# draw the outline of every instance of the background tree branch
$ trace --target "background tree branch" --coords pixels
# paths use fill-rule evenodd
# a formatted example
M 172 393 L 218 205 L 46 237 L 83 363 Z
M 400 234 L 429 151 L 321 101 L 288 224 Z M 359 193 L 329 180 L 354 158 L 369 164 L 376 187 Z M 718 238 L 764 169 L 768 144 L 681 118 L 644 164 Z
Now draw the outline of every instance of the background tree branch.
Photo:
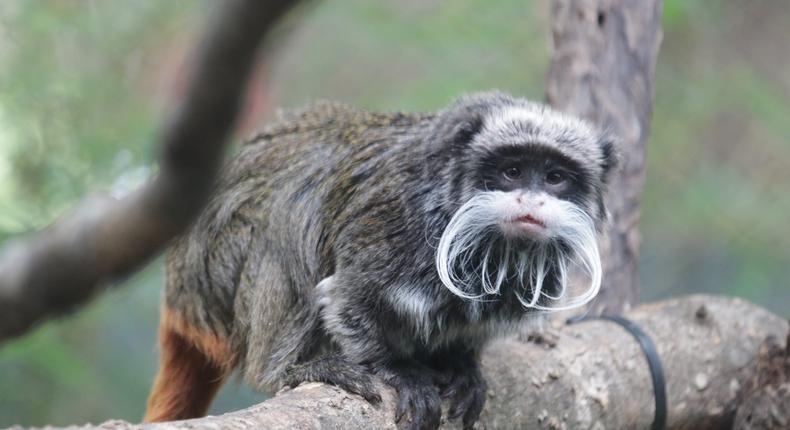
M 654 413 L 654 399 L 649 370 L 642 351 L 631 334 L 610 321 L 596 320 L 562 327 L 551 335 L 528 341 L 509 339 L 494 343 L 483 355 L 483 371 L 490 385 L 486 407 L 480 420 L 479 428 L 575 429 L 579 428 L 649 429 Z M 639 306 L 626 315 L 642 327 L 654 341 L 664 365 L 669 402 L 668 429 L 725 429 L 732 423 L 742 386 L 756 374 L 756 358 L 764 340 L 770 336 L 782 342 L 788 335 L 788 322 L 770 312 L 740 299 L 699 295 Z M 120 421 L 112 421 L 96 426 L 70 427 L 86 429 L 145 429 L 158 430 L 204 428 L 242 429 L 309 429 L 394 428 L 394 393 L 386 388 L 382 406 L 374 407 L 361 398 L 331 386 L 313 383 L 282 392 L 273 398 L 249 408 L 215 417 L 156 424 L 136 425 Z
M 42 319 L 65 312 L 86 301 L 99 286 L 128 276 L 162 250 L 169 240 L 186 228 L 207 199 L 223 156 L 223 149 L 231 133 L 243 100 L 244 91 L 262 39 L 275 23 L 297 1 L 287 0 L 227 0 L 212 14 L 193 61 L 184 99 L 164 127 L 160 139 L 159 174 L 130 196 L 120 200 L 104 197 L 90 198 L 78 205 L 73 211 L 42 231 L 7 243 L 0 254 L 0 340 L 22 334 Z
M 618 138 L 621 166 L 618 174 L 614 175 L 607 197 L 607 206 L 611 214 L 610 222 L 600 240 L 604 271 L 604 284 L 598 297 L 591 306 L 591 314 L 621 313 L 638 303 L 639 216 L 646 171 L 646 147 L 651 120 L 655 67 L 662 36 L 661 24 L 663 0 L 552 0 L 552 30 L 554 51 L 547 79 L 547 98 L 552 105 L 567 112 L 587 118 L 611 132 Z

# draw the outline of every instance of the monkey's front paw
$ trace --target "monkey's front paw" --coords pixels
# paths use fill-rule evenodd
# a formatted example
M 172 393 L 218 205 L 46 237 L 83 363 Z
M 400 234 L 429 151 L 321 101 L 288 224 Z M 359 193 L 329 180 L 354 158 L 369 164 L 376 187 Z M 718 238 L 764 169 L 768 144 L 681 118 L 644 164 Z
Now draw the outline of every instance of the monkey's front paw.
M 376 404 L 380 402 L 381 398 L 375 383 L 374 375 L 364 366 L 351 362 L 339 355 L 331 355 L 308 362 L 292 365 L 287 369 L 283 384 L 293 388 L 304 382 L 321 382 L 336 386 L 347 391 L 361 396 L 371 403 Z
M 462 419 L 464 429 L 471 429 L 481 413 L 486 400 L 487 384 L 480 371 L 476 365 L 471 365 L 467 367 L 455 369 L 448 373 L 445 383 L 441 385 L 441 396 L 449 401 L 448 420 Z
M 432 430 L 438 428 L 441 422 L 441 399 L 439 389 L 435 383 L 435 375 L 427 371 L 421 371 L 417 369 L 399 369 L 386 375 L 384 380 L 397 391 L 398 399 L 395 420 L 399 427 L 411 430 Z M 403 418 L 409 417 L 408 421 Z

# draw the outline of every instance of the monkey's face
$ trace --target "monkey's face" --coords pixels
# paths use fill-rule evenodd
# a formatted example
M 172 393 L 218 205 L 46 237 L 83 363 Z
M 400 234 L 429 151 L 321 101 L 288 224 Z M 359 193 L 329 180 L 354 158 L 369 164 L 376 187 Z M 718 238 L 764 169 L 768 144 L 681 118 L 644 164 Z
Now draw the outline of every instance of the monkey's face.
M 480 158 L 476 166 L 477 192 L 499 192 L 491 194 L 492 216 L 498 218 L 496 224 L 500 232 L 509 239 L 528 241 L 548 241 L 561 236 L 561 230 L 567 222 L 569 205 L 583 206 L 589 192 L 581 167 L 574 161 L 551 149 L 539 146 L 524 145 L 498 147 Z
M 597 226 L 604 214 L 602 190 L 612 163 L 611 144 L 584 123 L 539 106 L 525 104 L 489 113 L 472 134 L 465 153 L 454 170 L 459 175 L 453 178 L 458 185 L 458 206 L 443 232 L 436 254 L 437 269 L 443 284 L 456 295 L 472 300 L 500 294 L 503 288 L 510 289 L 525 307 L 542 310 L 564 309 L 581 305 L 592 299 L 600 288 L 602 270 L 596 238 Z M 582 294 L 572 297 L 564 297 L 571 267 L 578 267 L 589 276 L 590 284 Z
M 505 147 L 481 158 L 476 169 L 477 186 L 470 191 L 471 197 L 456 211 L 442 234 L 437 252 L 437 268 L 442 281 L 455 295 L 475 300 L 488 294 L 499 295 L 503 287 L 510 288 L 525 307 L 542 310 L 553 310 L 574 307 L 587 302 L 597 294 L 601 280 L 601 264 L 597 245 L 595 222 L 588 209 L 589 191 L 578 165 L 549 148 L 526 145 L 520 147 Z M 575 298 L 564 298 L 569 269 L 573 265 L 580 267 L 590 276 L 590 285 L 586 292 Z

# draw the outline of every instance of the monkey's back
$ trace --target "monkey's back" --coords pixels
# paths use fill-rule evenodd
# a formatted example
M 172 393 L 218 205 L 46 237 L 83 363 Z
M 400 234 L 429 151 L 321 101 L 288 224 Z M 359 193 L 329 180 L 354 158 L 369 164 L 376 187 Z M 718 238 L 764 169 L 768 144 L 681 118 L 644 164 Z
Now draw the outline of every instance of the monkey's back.
M 249 323 L 249 315 L 256 299 L 255 289 L 265 284 L 281 283 L 287 297 L 274 298 L 287 307 L 305 298 L 306 291 L 333 271 L 333 246 L 339 230 L 354 211 L 353 205 L 364 201 L 367 190 L 363 185 L 373 175 L 398 175 L 390 161 L 394 159 L 407 159 L 408 145 L 427 131 L 434 116 L 429 114 L 374 113 L 335 103 L 322 102 L 299 110 L 280 113 L 277 120 L 245 144 L 224 168 L 212 198 L 192 228 L 175 242 L 167 256 L 166 306 L 176 311 L 190 324 L 243 343 Z M 401 158 L 392 154 L 404 153 Z

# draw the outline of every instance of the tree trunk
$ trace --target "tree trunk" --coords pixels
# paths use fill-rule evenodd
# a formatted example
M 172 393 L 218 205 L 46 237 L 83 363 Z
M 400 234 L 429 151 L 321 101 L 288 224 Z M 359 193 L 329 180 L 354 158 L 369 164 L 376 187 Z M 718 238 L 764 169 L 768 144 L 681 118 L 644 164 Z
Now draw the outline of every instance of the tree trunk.
M 562 110 L 591 120 L 618 138 L 621 166 L 610 186 L 607 203 L 611 215 L 610 222 L 600 240 L 604 267 L 603 288 L 591 308 L 591 314 L 620 313 L 638 303 L 639 210 L 645 178 L 645 157 L 651 117 L 655 67 L 662 34 L 661 26 L 662 0 L 553 0 L 552 5 L 552 27 L 554 52 L 547 80 L 547 98 L 552 105 Z

